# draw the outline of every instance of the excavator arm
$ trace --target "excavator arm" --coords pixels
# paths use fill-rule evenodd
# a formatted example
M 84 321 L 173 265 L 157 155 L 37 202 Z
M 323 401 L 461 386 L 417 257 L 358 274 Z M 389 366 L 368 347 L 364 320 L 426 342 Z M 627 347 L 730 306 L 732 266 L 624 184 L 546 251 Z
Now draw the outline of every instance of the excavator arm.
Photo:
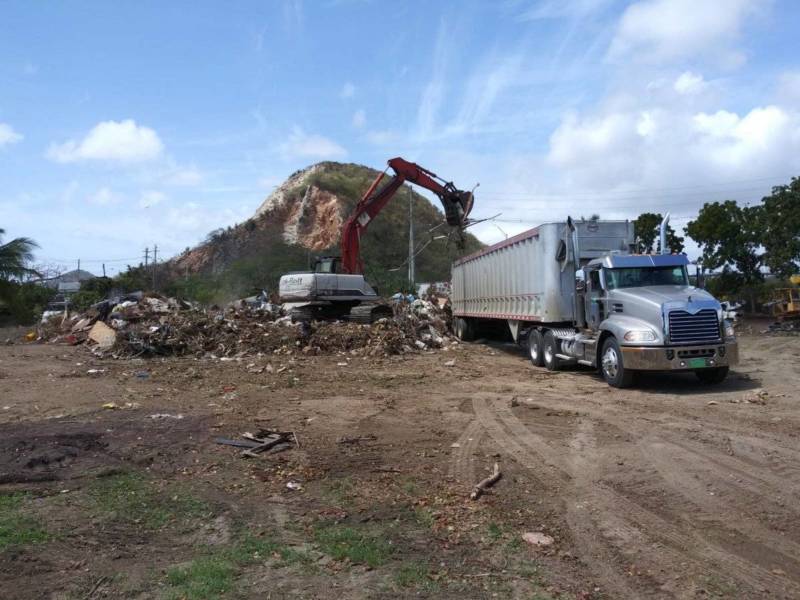
M 354 212 L 344 224 L 341 243 L 342 269 L 345 273 L 357 274 L 363 272 L 363 265 L 360 256 L 360 238 L 362 233 L 392 198 L 399 188 L 406 182 L 413 183 L 431 191 L 437 195 L 443 205 L 446 221 L 451 227 L 464 228 L 473 204 L 473 194 L 456 188 L 452 183 L 445 181 L 432 172 L 416 164 L 397 157 L 388 161 L 388 166 L 395 172 L 395 176 L 386 185 L 379 186 L 386 175 L 386 170 L 377 177 L 359 202 Z

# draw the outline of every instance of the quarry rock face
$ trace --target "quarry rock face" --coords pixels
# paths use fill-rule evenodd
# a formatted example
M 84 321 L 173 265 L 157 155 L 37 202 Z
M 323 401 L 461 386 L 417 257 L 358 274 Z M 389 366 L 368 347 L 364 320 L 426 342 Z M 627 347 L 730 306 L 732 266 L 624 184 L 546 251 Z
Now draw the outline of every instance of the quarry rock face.
M 325 167 L 319 163 L 292 175 L 267 198 L 256 211 L 254 219 L 267 219 L 282 225 L 282 237 L 287 244 L 298 245 L 314 251 L 321 251 L 338 243 L 343 223 L 343 201 L 331 192 L 321 189 L 310 182 L 313 176 Z M 303 191 L 301 196 L 297 191 Z
M 293 173 L 262 202 L 251 218 L 242 223 L 212 231 L 202 243 L 172 259 L 162 267 L 164 280 L 186 280 L 193 274 L 223 274 L 236 265 L 242 268 L 248 281 L 271 282 L 281 273 L 309 267 L 313 255 L 338 255 L 343 224 L 380 171 L 352 163 L 321 162 Z M 461 252 L 447 240 L 425 241 L 422 236 L 440 225 L 443 219 L 441 211 L 424 196 L 404 188 L 397 202 L 389 202 L 362 238 L 362 256 L 374 270 L 392 270 L 406 258 L 408 249 L 408 198 L 413 196 L 415 225 L 425 249 L 418 256 L 418 266 L 422 276 L 434 280 L 444 280 L 449 276 L 450 262 Z M 469 236 L 472 251 L 481 246 L 478 240 Z

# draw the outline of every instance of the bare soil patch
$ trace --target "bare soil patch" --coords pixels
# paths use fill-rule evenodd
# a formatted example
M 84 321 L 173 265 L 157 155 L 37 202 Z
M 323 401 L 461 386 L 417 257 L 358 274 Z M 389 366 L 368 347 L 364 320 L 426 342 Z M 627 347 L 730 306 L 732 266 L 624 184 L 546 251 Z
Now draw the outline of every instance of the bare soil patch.
M 751 334 L 741 338 L 742 363 L 722 386 L 708 388 L 690 376 L 648 375 L 632 390 L 613 390 L 587 369 L 553 373 L 531 367 L 521 351 L 500 343 L 458 345 L 446 351 L 395 356 L 317 355 L 268 355 L 225 361 L 192 358 L 108 359 L 94 357 L 84 349 L 57 345 L 0 346 L 0 493 L 5 511 L 0 521 L 0 586 L 4 598 L 235 598 L 243 597 L 348 598 L 430 597 L 435 598 L 792 598 L 800 596 L 800 409 L 800 337 Z M 299 448 L 245 459 L 238 449 L 213 443 L 215 437 L 237 437 L 262 428 L 296 432 Z M 504 476 L 477 501 L 467 499 L 474 485 L 489 474 L 497 461 Z

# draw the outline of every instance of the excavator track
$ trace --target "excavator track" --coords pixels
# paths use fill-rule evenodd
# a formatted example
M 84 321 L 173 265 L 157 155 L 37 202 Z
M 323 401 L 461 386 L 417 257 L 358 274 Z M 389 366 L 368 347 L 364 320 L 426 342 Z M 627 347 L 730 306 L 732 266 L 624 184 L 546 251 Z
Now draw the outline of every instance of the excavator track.
M 382 304 L 362 304 L 351 309 L 348 319 L 351 322 L 366 324 L 371 324 L 382 318 L 389 318 L 393 316 L 393 312 L 390 306 Z

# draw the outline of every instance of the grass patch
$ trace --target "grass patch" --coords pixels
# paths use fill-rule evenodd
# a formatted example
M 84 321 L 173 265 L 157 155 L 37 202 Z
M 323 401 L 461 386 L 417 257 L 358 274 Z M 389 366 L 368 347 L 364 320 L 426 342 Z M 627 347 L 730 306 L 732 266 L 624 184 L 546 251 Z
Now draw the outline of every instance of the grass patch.
M 257 563 L 268 558 L 280 550 L 280 545 L 272 539 L 265 537 L 258 537 L 248 534 L 237 544 L 230 549 L 226 551 L 226 557 L 237 564 L 242 565 L 247 565 Z
M 385 564 L 394 550 L 390 542 L 379 534 L 363 529 L 339 525 L 329 525 L 315 529 L 314 536 L 317 543 L 322 551 L 337 560 L 348 560 L 355 564 L 365 564 L 373 568 Z
M 412 479 L 406 479 L 402 482 L 401 486 L 404 492 L 409 495 L 416 496 L 419 490 L 416 482 Z
M 324 487 L 324 493 L 326 497 L 338 505 L 343 506 L 350 504 L 352 502 L 354 494 L 354 486 L 352 480 L 348 477 L 338 479 L 334 479 L 326 481 Z
M 429 568 L 425 563 L 417 561 L 411 561 L 403 564 L 396 572 L 394 578 L 395 583 L 400 587 L 409 588 L 413 587 L 418 588 L 432 589 L 436 587 L 435 582 L 431 581 L 429 577 Z
M 488 525 L 488 534 L 490 538 L 494 541 L 498 541 L 502 537 L 503 533 L 502 527 L 496 523 L 493 522 Z
M 148 529 L 158 529 L 171 522 L 197 518 L 211 513 L 210 507 L 203 501 L 182 490 L 172 489 L 161 493 L 155 489 L 152 483 L 140 475 L 133 473 L 122 473 L 96 480 L 89 490 L 89 495 L 96 509 L 113 517 L 118 520 L 136 523 Z
M 414 511 L 414 518 L 417 524 L 427 529 L 431 529 L 435 522 L 435 517 L 432 511 L 426 508 L 422 507 L 417 507 Z
M 47 541 L 50 537 L 46 530 L 40 527 L 36 519 L 24 514 L 22 506 L 27 495 L 19 494 L 0 495 L 0 551 L 4 550 L 9 547 L 40 543 Z
M 525 543 L 519 535 L 515 535 L 506 543 L 506 550 L 510 552 L 518 553 L 525 547 Z
M 174 600 L 201 600 L 217 598 L 231 590 L 234 586 L 235 566 L 231 561 L 220 556 L 208 556 L 193 560 L 188 566 L 171 568 L 167 574 L 167 583 L 173 588 L 168 591 L 167 598 Z
M 316 567 L 314 558 L 305 551 L 283 545 L 268 536 L 256 536 L 248 533 L 234 545 L 225 549 L 219 549 L 197 558 L 188 564 L 171 568 L 167 573 L 166 582 L 169 587 L 164 596 L 169 600 L 202 600 L 223 597 L 227 594 L 237 592 L 237 579 L 242 568 L 262 562 L 269 559 L 276 559 L 288 566 L 301 566 L 308 570 L 312 570 Z

